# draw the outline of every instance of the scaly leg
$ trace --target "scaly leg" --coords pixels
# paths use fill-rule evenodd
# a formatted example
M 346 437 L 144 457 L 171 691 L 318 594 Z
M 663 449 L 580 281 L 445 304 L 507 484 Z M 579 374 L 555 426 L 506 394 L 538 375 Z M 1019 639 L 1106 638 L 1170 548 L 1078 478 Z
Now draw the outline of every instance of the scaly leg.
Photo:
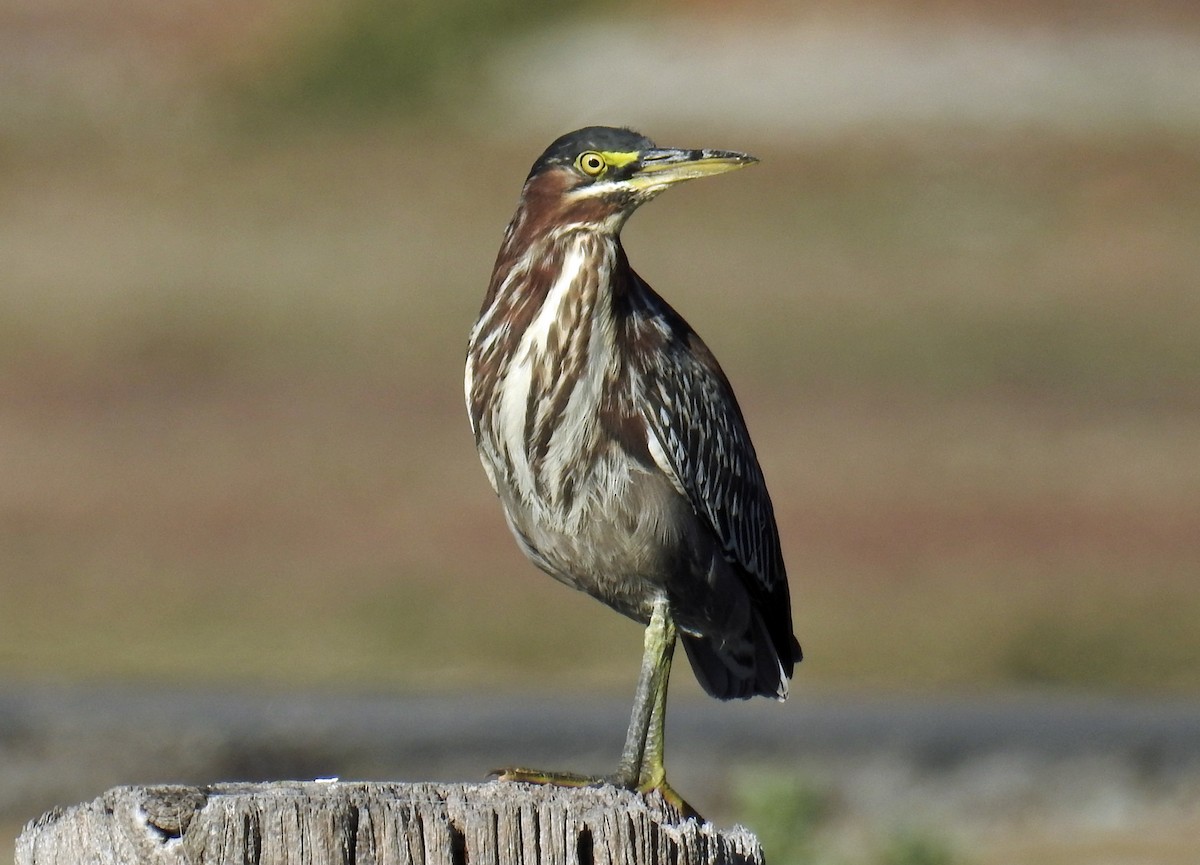
M 666 783 L 663 753 L 666 702 L 669 676 L 676 640 L 676 630 L 665 599 L 655 601 L 650 622 L 645 632 L 643 660 L 626 740 L 616 775 L 610 778 L 593 778 L 573 774 L 514 768 L 501 771 L 498 775 L 501 779 L 568 786 L 587 786 L 602 783 L 611 783 L 644 793 L 657 791 L 687 818 L 701 816 Z
M 638 788 L 655 785 L 662 780 L 662 739 L 667 685 L 675 644 L 675 629 L 664 600 L 659 600 L 654 606 L 650 622 L 645 632 L 643 659 L 629 727 L 617 775 L 625 787 Z
M 664 755 L 666 706 L 670 671 L 676 642 L 676 629 L 664 598 L 656 602 L 645 636 L 642 671 L 626 743 L 618 776 L 643 793 L 656 791 L 686 817 L 703 818 L 666 781 Z

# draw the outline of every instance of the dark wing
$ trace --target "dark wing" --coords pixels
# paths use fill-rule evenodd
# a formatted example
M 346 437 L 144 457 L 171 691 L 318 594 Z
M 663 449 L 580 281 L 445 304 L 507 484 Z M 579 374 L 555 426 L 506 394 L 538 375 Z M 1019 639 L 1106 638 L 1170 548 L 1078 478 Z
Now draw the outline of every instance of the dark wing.
M 643 344 L 633 351 L 634 363 L 641 363 L 645 420 L 662 454 L 651 454 L 664 465 L 697 514 L 706 521 L 723 549 L 725 558 L 744 572 L 746 587 L 767 624 L 778 653 L 790 675 L 792 655 L 799 655 L 792 635 L 788 587 L 774 513 L 763 476 L 741 412 L 729 382 L 709 350 L 686 322 L 646 286 L 647 305 L 636 312 L 642 333 L 654 333 L 653 345 Z

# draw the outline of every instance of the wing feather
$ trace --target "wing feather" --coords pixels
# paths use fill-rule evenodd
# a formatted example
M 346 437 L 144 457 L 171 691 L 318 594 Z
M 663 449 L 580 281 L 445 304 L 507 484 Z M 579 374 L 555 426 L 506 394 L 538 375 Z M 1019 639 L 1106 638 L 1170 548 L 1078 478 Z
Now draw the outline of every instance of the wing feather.
M 724 373 L 702 341 L 678 314 L 646 287 L 647 295 L 657 302 L 647 312 L 662 342 L 652 350 L 633 353 L 643 362 L 644 419 L 649 429 L 651 454 L 710 527 L 728 560 L 754 579 L 746 587 L 759 598 L 786 591 L 786 577 L 772 504 L 741 410 Z

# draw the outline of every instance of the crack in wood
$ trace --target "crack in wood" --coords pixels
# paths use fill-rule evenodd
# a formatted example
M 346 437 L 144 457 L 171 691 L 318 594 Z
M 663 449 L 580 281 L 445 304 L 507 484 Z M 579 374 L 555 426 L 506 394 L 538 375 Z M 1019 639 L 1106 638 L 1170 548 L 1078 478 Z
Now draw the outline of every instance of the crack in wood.
M 711 824 L 685 819 L 659 801 L 617 788 L 564 788 L 496 782 L 474 785 L 279 782 L 266 784 L 220 784 L 202 788 L 174 786 L 114 788 L 93 802 L 53 811 L 30 823 L 17 841 L 16 865 L 71 865 L 83 861 L 99 865 L 172 865 L 236 862 L 246 865 L 359 865 L 469 865 L 764 865 L 757 839 L 741 827 L 722 832 Z

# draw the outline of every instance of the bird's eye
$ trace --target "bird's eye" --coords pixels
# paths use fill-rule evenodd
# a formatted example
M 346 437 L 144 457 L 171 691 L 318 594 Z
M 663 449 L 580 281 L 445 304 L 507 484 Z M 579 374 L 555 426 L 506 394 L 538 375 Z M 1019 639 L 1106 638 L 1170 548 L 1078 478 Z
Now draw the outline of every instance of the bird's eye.
M 597 177 L 606 169 L 606 162 L 601 154 L 593 151 L 589 151 L 581 154 L 576 161 L 577 167 L 585 174 L 592 177 Z

